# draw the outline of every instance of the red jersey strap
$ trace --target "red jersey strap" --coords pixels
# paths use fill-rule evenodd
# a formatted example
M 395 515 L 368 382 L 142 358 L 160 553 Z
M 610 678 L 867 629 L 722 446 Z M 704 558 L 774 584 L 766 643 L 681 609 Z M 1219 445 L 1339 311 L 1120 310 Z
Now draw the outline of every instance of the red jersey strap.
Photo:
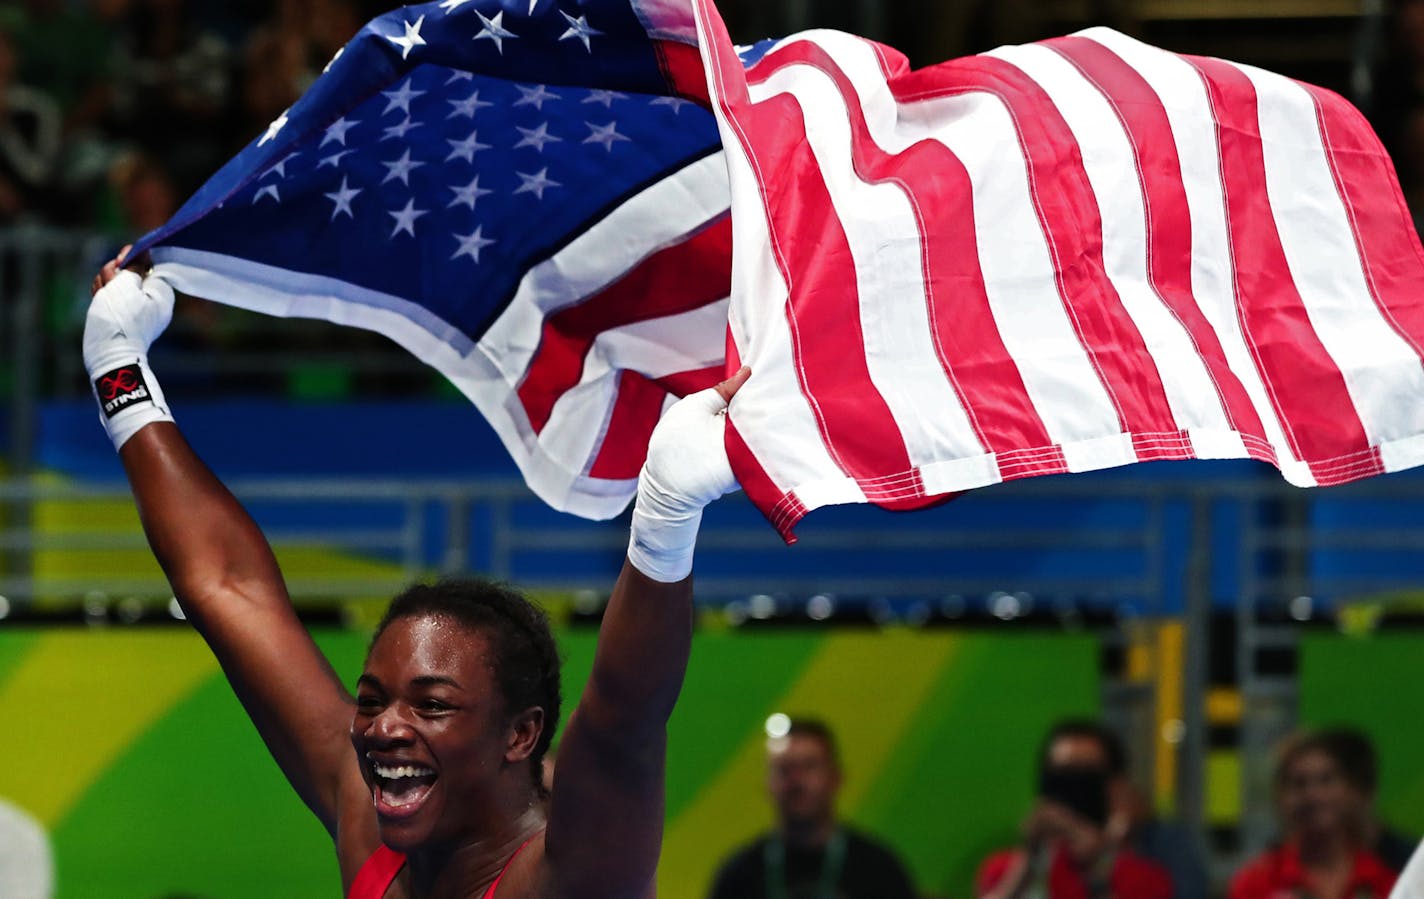
M 382 899 L 406 862 L 405 855 L 390 849 L 384 845 L 380 845 L 361 867 L 353 883 L 347 899 Z
M 388 848 L 381 844 L 360 868 L 346 899 L 382 899 L 406 862 L 406 856 Z M 516 850 L 485 894 L 484 899 L 493 899 L 497 888 L 519 854 L 534 840 L 532 836 Z
M 512 865 L 514 861 L 523 850 L 532 842 L 535 837 L 529 837 L 515 852 L 509 859 L 499 875 L 491 885 L 482 899 L 494 899 L 495 893 L 501 881 Z

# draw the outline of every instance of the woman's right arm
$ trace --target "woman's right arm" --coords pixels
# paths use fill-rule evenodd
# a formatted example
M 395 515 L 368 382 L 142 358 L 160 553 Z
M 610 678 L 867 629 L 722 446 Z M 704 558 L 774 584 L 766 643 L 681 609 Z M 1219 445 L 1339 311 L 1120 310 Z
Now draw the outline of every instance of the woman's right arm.
M 191 449 L 166 410 L 146 360 L 147 347 L 171 316 L 172 293 L 164 284 L 144 283 L 112 262 L 99 274 L 85 332 L 85 356 L 106 426 L 119 449 L 148 541 L 187 616 L 214 652 L 234 690 L 281 769 L 303 800 L 334 835 L 343 782 L 358 774 L 348 736 L 352 710 L 350 696 L 296 616 L 273 553 L 255 522 Z M 129 397 L 122 411 L 111 414 L 115 397 Z

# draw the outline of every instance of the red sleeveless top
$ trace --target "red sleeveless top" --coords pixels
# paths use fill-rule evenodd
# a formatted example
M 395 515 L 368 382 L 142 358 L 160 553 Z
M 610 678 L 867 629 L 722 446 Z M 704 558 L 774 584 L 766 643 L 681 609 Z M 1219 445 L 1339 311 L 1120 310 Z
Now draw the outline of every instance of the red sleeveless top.
M 406 862 L 406 855 L 380 845 L 362 866 L 353 883 L 347 899 L 382 899 Z M 532 838 L 521 845 L 511 857 L 484 895 L 484 899 L 494 899 L 495 891 L 517 856 L 531 842 Z

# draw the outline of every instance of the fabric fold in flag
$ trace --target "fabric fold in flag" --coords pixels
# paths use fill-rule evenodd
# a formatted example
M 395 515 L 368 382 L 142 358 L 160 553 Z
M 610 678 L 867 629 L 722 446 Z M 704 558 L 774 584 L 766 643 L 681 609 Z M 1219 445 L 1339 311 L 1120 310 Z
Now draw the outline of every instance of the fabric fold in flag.
M 882 45 L 836 32 L 809 32 L 777 42 L 748 64 L 734 49 L 711 0 L 694 0 L 713 105 L 727 150 L 734 224 L 731 333 L 735 355 L 755 373 L 729 409 L 729 453 L 741 484 L 787 540 L 807 512 L 829 504 L 867 502 L 898 510 L 916 508 L 961 491 L 1030 476 L 1087 471 L 1147 460 L 1253 458 L 1273 464 L 1296 486 L 1331 485 L 1424 464 L 1424 259 L 1387 156 L 1360 114 L 1335 94 L 1251 67 L 1172 54 L 1103 28 L 911 71 L 903 56 Z
M 445 0 L 402 8 L 372 21 L 343 49 L 304 97 L 207 183 L 167 225 L 137 243 L 136 253 L 150 248 L 159 274 L 186 293 L 274 315 L 323 319 L 383 333 L 438 370 L 472 400 L 498 433 L 533 490 L 555 508 L 592 518 L 612 518 L 631 500 L 652 428 L 671 399 L 712 385 L 723 377 L 730 275 L 729 194 L 718 131 L 709 110 L 690 6 L 665 0 L 504 0 Z

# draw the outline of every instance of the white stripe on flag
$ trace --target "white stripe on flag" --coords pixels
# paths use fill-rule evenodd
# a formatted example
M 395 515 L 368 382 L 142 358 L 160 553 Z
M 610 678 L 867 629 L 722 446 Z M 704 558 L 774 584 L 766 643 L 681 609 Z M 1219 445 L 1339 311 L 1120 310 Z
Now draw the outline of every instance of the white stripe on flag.
M 769 247 L 774 245 L 766 215 L 745 215 L 734 219 L 732 293 L 737 299 L 729 323 L 742 363 L 751 367 L 754 374 L 732 402 L 738 427 L 750 451 L 781 491 L 794 492 L 807 511 L 827 505 L 867 502 L 864 493 L 830 454 L 799 381 L 786 309 L 790 291 Z M 763 209 L 759 174 L 748 155 L 741 137 L 716 101 L 713 108 L 722 134 L 734 208 Z M 704 52 L 704 64 L 709 82 L 720 90 L 712 55 Z M 700 39 L 711 40 L 700 22 Z
M 1109 29 L 1095 28 L 1078 34 L 1102 44 L 1138 72 L 1159 96 L 1168 116 L 1176 144 L 1190 212 L 1192 232 L 1192 295 L 1221 343 L 1232 371 L 1240 378 L 1276 454 L 1284 476 L 1293 484 L 1312 485 L 1316 482 L 1308 467 L 1294 454 L 1245 338 L 1238 313 L 1233 268 L 1234 259 L 1224 204 L 1224 193 L 1214 116 L 1206 90 L 1197 71 L 1183 58 L 1147 45 Z M 1207 446 L 1195 445 L 1199 454 L 1206 455 Z M 1210 454 L 1231 457 L 1228 452 Z
M 1257 91 L 1268 193 L 1289 266 L 1312 325 L 1330 357 L 1340 369 L 1361 422 L 1372 445 L 1424 433 L 1424 367 L 1415 351 L 1384 318 L 1362 268 L 1354 233 L 1334 179 L 1319 130 L 1315 101 L 1305 89 L 1281 76 L 1246 66 L 1238 66 L 1251 80 Z
M 980 259 L 990 304 L 1005 344 L 1019 369 L 1030 397 L 1054 443 L 1067 444 L 1119 434 L 1118 414 L 1059 299 L 1036 288 L 1056 282 L 1053 261 L 1031 195 L 1026 163 L 1021 152 L 1018 130 L 1005 104 L 990 93 L 977 93 L 897 105 L 872 46 L 855 38 L 833 32 L 816 32 L 817 40 L 840 62 L 859 93 L 873 141 L 887 153 L 897 154 L 924 139 L 938 140 L 959 158 L 971 176 Z
M 597 294 L 654 253 L 680 242 L 729 209 L 726 167 L 720 153 L 702 159 L 664 179 L 628 200 L 545 262 L 531 268 L 521 281 L 515 296 L 499 319 L 489 328 L 477 347 L 501 370 L 509 384 L 518 385 L 539 348 L 546 316 Z
M 1148 258 L 1147 210 L 1132 144 L 1112 106 L 1072 63 L 1042 44 L 999 49 L 988 54 L 1016 66 L 1043 88 L 1067 123 L 1081 149 L 1084 168 L 1097 201 L 1103 225 L 1103 256 L 1107 275 L 1150 352 L 1166 392 L 1173 418 L 1181 428 L 1228 432 L 1232 427 L 1213 381 L 1185 328 L 1158 294 L 1151 281 Z
M 538 440 L 551 458 L 586 474 L 603 445 L 603 435 L 617 399 L 618 373 L 623 370 L 635 371 L 653 380 L 684 372 L 701 370 L 722 364 L 725 354 L 725 333 L 729 302 L 725 300 L 686 312 L 604 331 L 597 337 L 586 357 L 580 383 L 559 397 Z
M 854 259 L 861 325 L 871 381 L 890 408 L 912 464 L 918 468 L 952 453 L 955 457 L 984 455 L 985 451 L 957 395 L 947 379 L 934 344 L 924 277 L 923 239 L 913 204 L 902 186 L 892 183 L 870 184 L 857 177 L 852 146 L 853 137 L 845 98 L 829 76 L 814 66 L 792 65 L 779 68 L 766 82 L 749 88 L 753 104 L 783 93 L 794 96 L 803 113 L 808 139 Z

